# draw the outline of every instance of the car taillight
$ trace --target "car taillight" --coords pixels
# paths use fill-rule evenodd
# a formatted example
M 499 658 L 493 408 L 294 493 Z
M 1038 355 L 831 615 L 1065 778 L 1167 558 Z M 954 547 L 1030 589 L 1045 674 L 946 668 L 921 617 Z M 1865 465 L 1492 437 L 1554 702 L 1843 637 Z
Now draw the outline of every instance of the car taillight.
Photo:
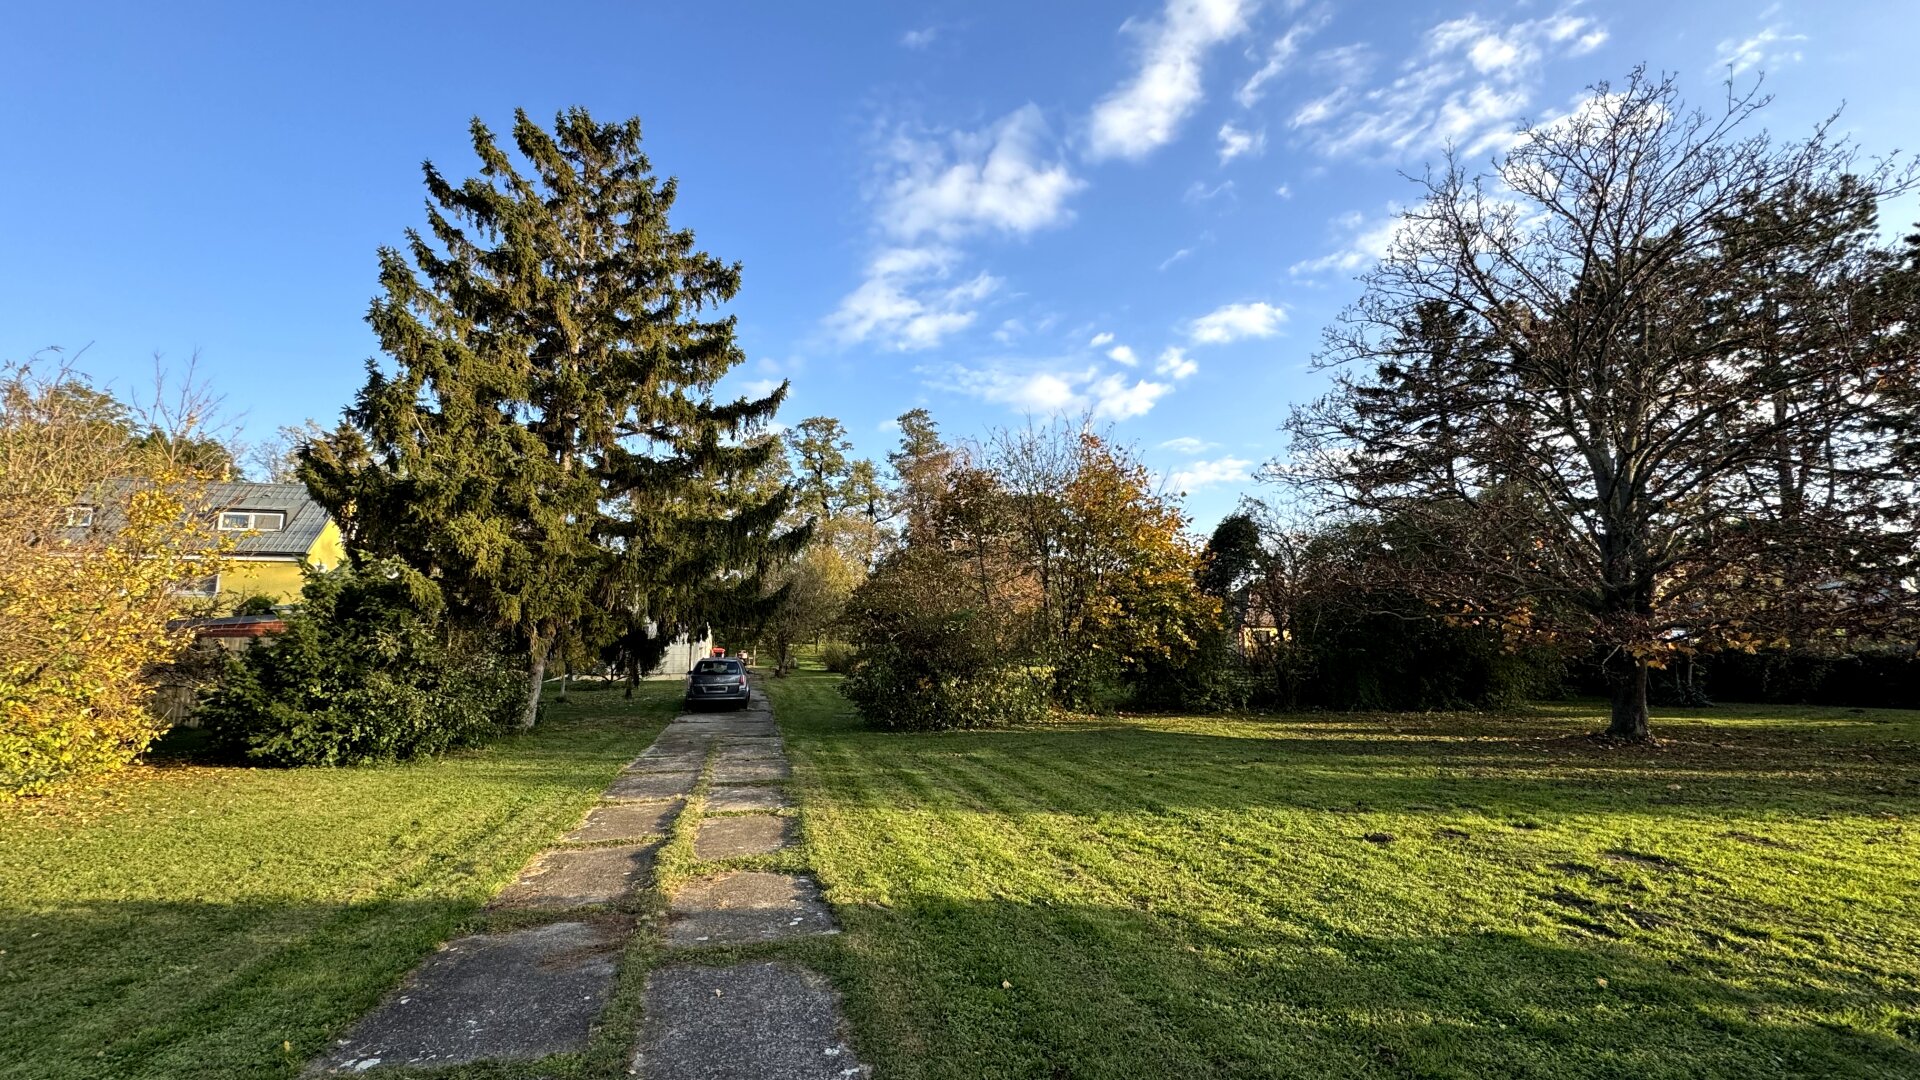
M 736 683 L 743 686 L 748 682 L 746 677 L 744 674 L 736 677 Z

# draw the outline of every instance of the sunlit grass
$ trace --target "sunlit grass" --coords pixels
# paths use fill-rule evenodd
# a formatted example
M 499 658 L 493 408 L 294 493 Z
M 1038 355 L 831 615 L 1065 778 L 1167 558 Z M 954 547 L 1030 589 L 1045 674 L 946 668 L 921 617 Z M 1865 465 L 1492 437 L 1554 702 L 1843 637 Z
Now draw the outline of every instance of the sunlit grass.
M 1920 806 L 1920 713 L 1744 708 L 1660 715 L 1655 748 L 1614 749 L 1583 737 L 1601 726 L 1596 707 L 1560 705 L 1523 716 L 1112 717 L 1016 731 L 894 736 L 862 730 L 826 675 L 808 672 L 769 683 L 801 783 L 807 853 L 848 927 L 832 950 L 813 950 L 847 990 L 860 1046 L 886 1077 L 1920 1076 L 1920 839 L 1908 821 Z
M 629 704 L 616 692 L 574 693 L 572 704 L 552 706 L 542 728 L 479 750 L 406 765 L 345 769 L 263 770 L 172 764 L 137 766 L 91 790 L 0 808 L 0 1077 L 46 1080 L 115 1077 L 288 1077 L 442 941 L 477 923 L 479 908 L 537 852 L 574 823 L 622 765 L 647 745 L 678 703 L 678 683 L 651 683 Z

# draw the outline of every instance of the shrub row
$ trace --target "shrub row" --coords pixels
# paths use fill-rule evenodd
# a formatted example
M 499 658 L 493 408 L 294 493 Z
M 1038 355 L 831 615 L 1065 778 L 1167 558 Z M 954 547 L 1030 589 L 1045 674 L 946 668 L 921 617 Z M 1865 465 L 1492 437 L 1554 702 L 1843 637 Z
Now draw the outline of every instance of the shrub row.
M 438 590 L 420 574 L 396 562 L 381 562 L 357 572 L 342 570 L 309 576 L 300 609 L 286 616 L 286 632 L 230 661 L 221 686 L 202 709 L 202 719 L 220 750 L 258 765 L 344 765 L 406 759 L 479 743 L 514 722 L 525 680 L 496 650 L 449 645 Z
M 928 731 L 980 728 L 1045 720 L 1048 714 L 1048 671 L 1008 667 L 986 669 L 962 675 L 932 671 L 915 663 L 904 651 L 884 646 L 863 649 L 849 676 L 841 683 L 841 692 L 858 707 L 868 722 L 885 730 Z

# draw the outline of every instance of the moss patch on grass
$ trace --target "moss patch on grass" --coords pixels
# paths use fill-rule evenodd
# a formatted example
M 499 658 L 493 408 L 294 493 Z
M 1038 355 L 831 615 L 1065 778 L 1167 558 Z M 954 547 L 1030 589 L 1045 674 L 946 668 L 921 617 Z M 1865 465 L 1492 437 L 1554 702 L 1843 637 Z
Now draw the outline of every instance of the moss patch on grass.
M 804 949 L 846 992 L 861 1055 L 890 1078 L 1065 1077 L 1735 1077 L 1920 1076 L 1920 745 L 1920 713 L 1736 707 L 1659 714 L 1654 747 L 1613 747 L 1588 737 L 1603 725 L 1599 707 L 1573 705 L 1508 716 L 1105 717 L 1010 731 L 901 735 L 864 730 L 823 672 L 767 682 L 795 764 L 806 852 L 847 932 Z

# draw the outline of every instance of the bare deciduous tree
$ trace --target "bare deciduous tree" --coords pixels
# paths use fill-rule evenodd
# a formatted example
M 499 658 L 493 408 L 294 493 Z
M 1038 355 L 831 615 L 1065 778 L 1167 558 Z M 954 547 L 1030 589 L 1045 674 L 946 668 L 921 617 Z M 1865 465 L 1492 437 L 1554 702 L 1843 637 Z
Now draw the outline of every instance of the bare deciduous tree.
M 1488 176 L 1470 175 L 1456 159 L 1424 180 L 1424 201 L 1405 214 L 1388 254 L 1364 277 L 1365 293 L 1327 333 L 1321 364 L 1337 370 L 1333 391 L 1292 415 L 1293 457 L 1269 469 L 1332 504 L 1416 525 L 1420 558 L 1396 558 L 1410 588 L 1447 612 L 1601 645 L 1613 697 L 1610 735 L 1646 738 L 1648 669 L 1676 651 L 1880 631 L 1906 606 L 1915 537 L 1901 425 L 1888 419 L 1913 416 L 1914 357 L 1899 332 L 1914 310 L 1873 230 L 1878 204 L 1912 185 L 1912 171 L 1866 162 L 1822 127 L 1802 142 L 1749 131 L 1766 98 L 1730 93 L 1724 111 L 1684 110 L 1672 82 L 1636 71 L 1619 89 L 1603 84 L 1570 117 L 1528 129 Z

